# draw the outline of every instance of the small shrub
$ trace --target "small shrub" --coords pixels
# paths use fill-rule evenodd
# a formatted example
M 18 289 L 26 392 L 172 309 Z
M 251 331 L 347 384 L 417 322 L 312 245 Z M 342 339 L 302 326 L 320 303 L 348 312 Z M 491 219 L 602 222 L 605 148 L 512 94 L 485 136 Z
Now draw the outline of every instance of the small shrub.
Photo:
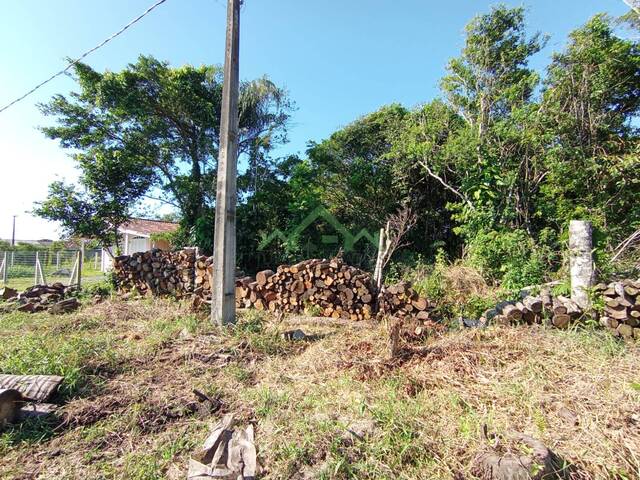
M 552 230 L 546 229 L 540 232 L 537 243 L 525 230 L 516 229 L 508 231 L 494 231 L 480 232 L 469 242 L 468 255 L 469 264 L 480 270 L 488 281 L 501 285 L 505 290 L 516 291 L 526 286 L 535 285 L 544 282 L 550 271 L 557 261 L 557 254 L 558 248 L 556 235 Z
M 471 318 L 475 319 L 480 318 L 485 311 L 496 306 L 497 300 L 495 296 L 486 296 L 472 295 L 465 303 L 460 305 L 459 316 L 466 318 Z
M 431 271 L 428 276 L 425 277 L 424 280 L 416 285 L 417 290 L 428 298 L 434 301 L 442 300 L 447 295 L 445 280 L 446 271 L 449 265 L 448 264 L 444 250 L 440 249 L 436 254 L 435 261 Z
M 304 310 L 305 314 L 311 316 L 316 317 L 321 316 L 322 312 L 323 311 L 321 306 L 313 304 L 307 301 L 304 305 Z
M 556 285 L 554 285 L 551 289 L 553 296 L 570 296 L 571 294 L 571 288 L 569 280 L 565 280 L 560 283 Z
M 489 287 L 478 270 L 462 261 L 449 262 L 442 248 L 437 252 L 434 264 L 430 266 L 418 265 L 414 271 L 406 276 L 413 279 L 414 287 L 419 294 L 429 299 L 435 306 L 434 317 L 442 319 L 454 319 L 458 317 L 478 318 L 485 310 L 495 305 L 498 295 L 497 291 Z
M 94 284 L 90 284 L 82 288 L 82 293 L 86 296 L 97 296 L 95 295 L 104 296 L 109 296 L 115 291 L 114 286 L 111 280 L 107 279 Z

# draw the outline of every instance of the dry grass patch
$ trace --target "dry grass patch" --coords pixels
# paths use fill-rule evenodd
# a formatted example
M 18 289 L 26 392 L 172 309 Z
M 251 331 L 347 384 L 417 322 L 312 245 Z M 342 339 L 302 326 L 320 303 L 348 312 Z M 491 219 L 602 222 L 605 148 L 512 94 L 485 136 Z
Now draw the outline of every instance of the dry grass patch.
M 232 412 L 243 421 L 256 423 L 259 457 L 265 468 L 263 478 L 472 478 L 469 466 L 477 453 L 489 447 L 482 430 L 499 433 L 517 431 L 535 436 L 576 467 L 578 478 L 639 478 L 640 424 L 640 377 L 637 373 L 638 349 L 598 333 L 527 328 L 509 328 L 448 333 L 419 345 L 405 345 L 399 358 L 387 359 L 385 327 L 357 328 L 336 325 L 304 327 L 305 332 L 318 334 L 315 341 L 288 342 L 280 334 L 286 326 L 255 312 L 243 313 L 238 326 L 227 330 L 210 327 L 206 318 L 197 318 L 178 302 L 158 301 L 106 302 L 66 316 L 14 316 L 0 323 L 5 345 L 0 346 L 0 370 L 8 372 L 17 367 L 55 374 L 63 367 L 77 369 L 75 388 L 66 390 L 62 424 L 26 424 L 0 434 L 0 478 L 114 478 L 131 479 L 184 478 L 186 461 L 221 413 Z M 204 410 L 193 394 L 193 388 L 222 403 L 217 411 Z M 344 432 L 355 425 L 366 425 L 358 435 Z M 91 345 L 79 355 L 69 353 L 79 345 Z

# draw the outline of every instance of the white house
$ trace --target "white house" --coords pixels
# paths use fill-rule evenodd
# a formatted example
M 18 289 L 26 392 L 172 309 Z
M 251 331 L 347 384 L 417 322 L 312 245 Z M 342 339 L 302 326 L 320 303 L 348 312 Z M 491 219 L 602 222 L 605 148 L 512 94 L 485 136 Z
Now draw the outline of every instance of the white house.
M 178 227 L 177 223 L 155 220 L 133 218 L 128 223 L 124 224 L 117 229 L 122 238 L 122 254 L 129 255 L 138 252 L 142 252 L 157 248 L 164 250 L 168 250 L 172 248 L 171 244 L 167 240 L 161 239 L 154 240 L 150 237 L 155 234 L 171 233 L 176 231 Z M 113 246 L 103 247 L 101 268 L 104 273 L 112 268 L 112 257 L 109 253 L 113 254 L 115 250 Z

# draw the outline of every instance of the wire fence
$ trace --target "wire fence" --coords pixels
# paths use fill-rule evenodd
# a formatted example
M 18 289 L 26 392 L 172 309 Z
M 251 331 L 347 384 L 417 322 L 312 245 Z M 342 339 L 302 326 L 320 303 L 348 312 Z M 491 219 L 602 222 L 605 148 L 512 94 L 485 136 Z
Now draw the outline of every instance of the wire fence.
M 50 284 L 58 282 L 68 285 L 77 283 L 77 274 L 79 254 L 79 250 L 62 250 L 60 251 L 0 251 L 0 287 L 8 286 L 15 289 L 22 290 L 34 285 L 43 283 Z M 102 261 L 102 252 L 99 248 L 95 250 L 85 250 L 80 278 L 82 286 L 99 282 L 105 279 L 105 274 L 101 271 Z

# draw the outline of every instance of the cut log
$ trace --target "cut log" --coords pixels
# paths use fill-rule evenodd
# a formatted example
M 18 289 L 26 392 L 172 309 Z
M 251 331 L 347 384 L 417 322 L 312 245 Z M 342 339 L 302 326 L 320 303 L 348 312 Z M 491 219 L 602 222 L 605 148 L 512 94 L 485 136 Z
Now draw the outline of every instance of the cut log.
M 256 281 L 259 286 L 264 286 L 266 285 L 269 278 L 275 274 L 272 270 L 264 270 L 259 272 L 256 275 Z
M 21 403 L 23 398 L 20 392 L 14 389 L 0 389 L 0 429 L 4 427 L 8 424 L 13 423 L 17 418 Z
M 567 314 L 567 307 L 556 297 L 555 296 L 552 300 L 552 311 L 554 315 L 563 315 Z
M 558 328 L 565 328 L 569 325 L 571 318 L 568 314 L 555 314 L 552 318 L 552 324 Z
M 618 334 L 624 338 L 627 339 L 633 338 L 634 333 L 633 329 L 634 328 L 629 325 L 625 324 L 619 324 L 616 330 L 617 330 Z
M 605 311 L 606 315 L 617 320 L 624 320 L 630 315 L 628 315 L 626 307 L 622 306 L 612 307 L 608 306 L 605 306 Z
M 519 310 L 516 306 L 511 304 L 508 304 L 503 307 L 502 311 L 502 315 L 506 317 L 509 321 L 514 322 L 521 320 L 523 315 L 521 310 Z
M 427 309 L 426 308 L 428 307 L 428 303 L 426 299 L 421 297 L 418 298 L 412 301 L 412 305 L 418 310 L 422 311 Z
M 522 303 L 530 310 L 534 313 L 538 313 L 542 312 L 543 308 L 543 303 L 542 298 L 538 297 L 529 296 L 524 298 Z

